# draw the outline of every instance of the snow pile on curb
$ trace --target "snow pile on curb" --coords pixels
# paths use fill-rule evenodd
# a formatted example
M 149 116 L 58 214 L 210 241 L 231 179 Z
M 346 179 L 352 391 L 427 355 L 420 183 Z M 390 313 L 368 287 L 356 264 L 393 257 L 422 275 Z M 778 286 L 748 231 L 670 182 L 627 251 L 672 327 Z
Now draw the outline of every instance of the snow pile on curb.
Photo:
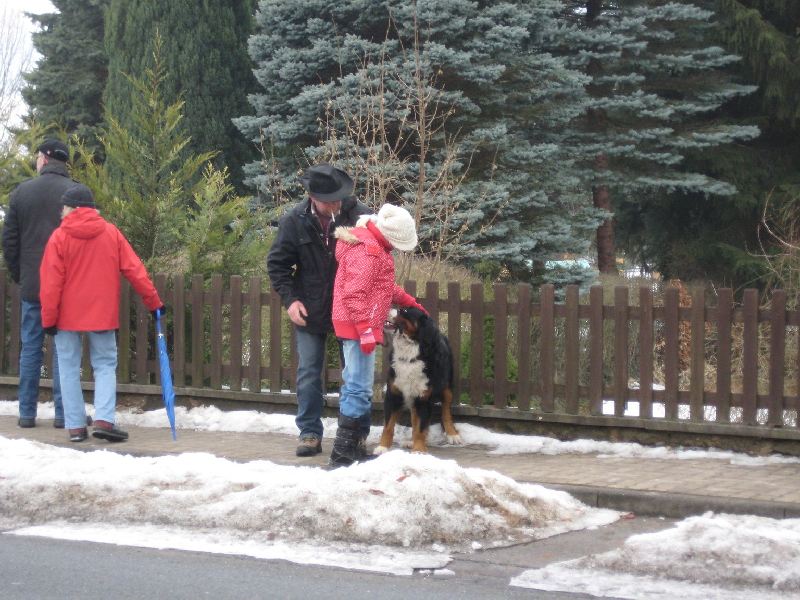
M 237 463 L 203 453 L 143 458 L 103 451 L 85 453 L 22 440 L 0 439 L 0 518 L 11 508 L 21 524 L 39 524 L 55 521 L 140 524 L 153 524 L 195 530 L 223 530 L 247 532 L 264 540 L 345 542 L 407 548 L 434 548 L 449 552 L 505 545 L 612 522 L 619 516 L 615 511 L 589 508 L 565 493 L 515 481 L 492 471 L 461 468 L 453 461 L 395 451 L 364 464 L 333 471 L 307 467 L 280 466 L 267 461 Z
M 639 600 L 660 597 L 706 600 L 716 598 L 727 600 L 781 598 L 785 600 L 800 599 L 800 519 L 777 520 L 763 517 L 708 513 L 680 521 L 673 529 L 630 537 L 620 549 L 528 571 L 511 580 L 511 585 L 553 591 L 564 591 Z

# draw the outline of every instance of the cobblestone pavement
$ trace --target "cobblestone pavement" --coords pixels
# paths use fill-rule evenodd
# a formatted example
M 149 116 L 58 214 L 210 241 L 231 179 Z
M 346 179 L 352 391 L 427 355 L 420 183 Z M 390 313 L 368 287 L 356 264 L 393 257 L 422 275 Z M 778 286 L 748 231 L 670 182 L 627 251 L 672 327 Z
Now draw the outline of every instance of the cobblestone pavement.
M 446 447 L 433 446 L 430 453 L 443 459 L 453 460 L 463 467 L 473 467 L 497 471 L 519 482 L 536 483 L 568 491 L 588 504 L 647 515 L 682 517 L 709 510 L 777 517 L 800 517 L 800 463 L 776 464 L 757 466 L 734 465 L 725 460 L 707 459 L 690 460 L 604 457 L 576 454 L 543 455 L 539 454 L 497 455 L 480 446 Z M 51 421 L 40 419 L 32 430 L 18 428 L 15 417 L 0 417 L 0 435 L 12 439 L 23 438 L 84 451 L 103 449 L 140 456 L 151 456 L 189 452 L 206 452 L 238 461 L 266 460 L 285 465 L 325 466 L 333 440 L 323 439 L 323 453 L 313 458 L 295 457 L 296 438 L 290 435 L 267 433 L 216 432 L 179 430 L 177 441 L 173 441 L 167 429 L 129 427 L 130 438 L 126 443 L 112 444 L 91 438 L 80 444 L 69 443 L 65 431 L 53 429 Z

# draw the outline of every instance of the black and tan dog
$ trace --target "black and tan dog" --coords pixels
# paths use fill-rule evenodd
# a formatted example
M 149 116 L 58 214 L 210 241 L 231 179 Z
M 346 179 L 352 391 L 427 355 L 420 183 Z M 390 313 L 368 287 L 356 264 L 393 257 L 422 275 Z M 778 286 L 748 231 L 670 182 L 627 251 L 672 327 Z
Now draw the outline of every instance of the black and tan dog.
M 384 402 L 385 425 L 378 445 L 373 454 L 382 454 L 392 447 L 395 426 L 401 411 L 404 407 L 410 410 L 412 430 L 411 451 L 427 453 L 427 436 L 434 404 L 441 403 L 442 426 L 448 442 L 452 444 L 461 444 L 461 438 L 453 423 L 451 412 L 453 373 L 452 353 L 448 340 L 438 329 L 434 321 L 423 311 L 413 307 L 399 309 L 393 319 L 394 327 L 390 357 L 390 365 Z

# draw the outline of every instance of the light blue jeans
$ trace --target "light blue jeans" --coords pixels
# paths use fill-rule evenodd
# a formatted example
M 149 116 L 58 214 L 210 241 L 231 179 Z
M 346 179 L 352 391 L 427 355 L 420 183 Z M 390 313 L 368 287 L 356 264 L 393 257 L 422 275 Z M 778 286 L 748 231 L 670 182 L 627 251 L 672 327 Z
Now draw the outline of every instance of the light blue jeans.
M 21 327 L 20 334 L 22 346 L 20 352 L 18 393 L 20 418 L 35 418 L 37 414 L 37 409 L 41 371 L 43 360 L 43 349 L 44 333 L 41 321 L 41 303 L 21 300 Z M 57 355 L 54 351 L 51 375 L 53 382 L 52 396 L 55 407 L 55 419 L 64 419 L 64 411 L 62 403 Z
M 94 419 L 115 423 L 117 348 L 116 331 L 83 332 L 59 330 L 55 338 L 58 355 L 60 378 L 65 417 L 65 425 L 67 429 L 78 429 L 86 426 L 85 406 L 80 381 L 80 372 L 82 352 L 82 333 L 88 337 L 91 363 L 94 374 L 95 387 L 94 394 Z
M 340 413 L 348 417 L 361 420 L 371 413 L 376 355 L 377 350 L 368 355 L 364 354 L 361 350 L 359 341 L 342 339 L 345 364 L 342 375 L 343 383 L 341 387 L 340 408 Z

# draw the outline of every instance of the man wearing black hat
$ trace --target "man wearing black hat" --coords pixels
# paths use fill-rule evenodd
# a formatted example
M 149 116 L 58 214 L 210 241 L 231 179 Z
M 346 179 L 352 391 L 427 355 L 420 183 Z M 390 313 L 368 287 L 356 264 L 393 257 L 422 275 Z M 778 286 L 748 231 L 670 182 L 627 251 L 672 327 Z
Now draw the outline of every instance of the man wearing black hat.
M 273 289 L 278 293 L 295 328 L 298 354 L 297 385 L 298 410 L 296 420 L 300 439 L 296 452 L 297 456 L 313 456 L 321 452 L 323 395 L 322 380 L 327 335 L 334 330 L 331 319 L 333 290 L 336 269 L 334 228 L 341 226 L 354 226 L 359 215 L 372 213 L 368 207 L 352 197 L 354 182 L 345 171 L 323 163 L 309 168 L 299 180 L 310 196 L 288 211 L 280 220 L 277 234 L 267 259 L 268 272 Z M 365 419 L 364 428 L 367 433 L 369 425 Z
M 51 234 L 60 224 L 62 194 L 75 183 L 69 178 L 66 165 L 69 157 L 67 146 L 59 140 L 47 139 L 39 146 L 36 165 L 38 176 L 23 182 L 12 192 L 3 230 L 2 243 L 5 261 L 13 280 L 21 286 L 21 343 L 18 396 L 19 400 L 19 427 L 35 427 L 43 352 L 44 334 L 41 323 L 41 317 L 39 269 L 45 246 Z M 54 350 L 52 367 L 53 397 L 55 408 L 54 428 L 64 428 L 64 418 L 56 354 Z

